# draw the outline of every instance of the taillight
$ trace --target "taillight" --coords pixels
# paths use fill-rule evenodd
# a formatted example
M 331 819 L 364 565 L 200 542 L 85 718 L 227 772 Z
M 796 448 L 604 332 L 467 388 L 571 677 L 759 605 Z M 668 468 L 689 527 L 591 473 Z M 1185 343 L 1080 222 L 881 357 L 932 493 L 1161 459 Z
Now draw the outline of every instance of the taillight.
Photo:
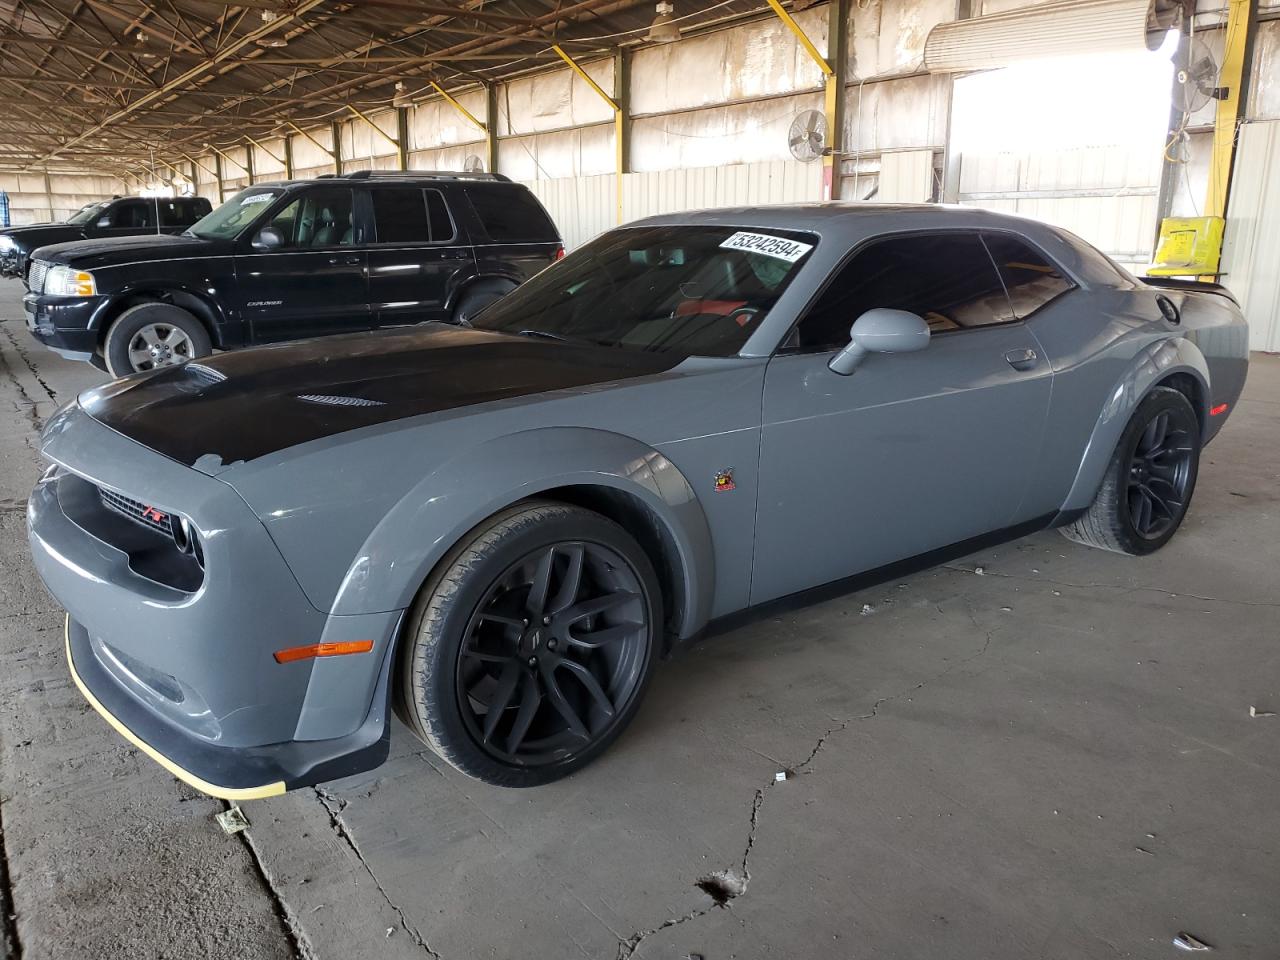
M 557 250 L 554 256 L 554 260 L 558 261 L 564 258 L 566 254 L 565 248 L 562 246 L 557 248 Z

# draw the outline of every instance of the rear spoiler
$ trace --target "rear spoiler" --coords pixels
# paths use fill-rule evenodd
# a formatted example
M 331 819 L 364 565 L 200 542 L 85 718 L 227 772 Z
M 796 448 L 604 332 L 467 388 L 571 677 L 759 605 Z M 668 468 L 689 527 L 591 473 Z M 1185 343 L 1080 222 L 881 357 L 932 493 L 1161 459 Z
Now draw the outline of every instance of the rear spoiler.
M 1149 286 L 1192 292 L 1199 292 L 1218 295 L 1228 299 L 1239 308 L 1239 301 L 1224 285 L 1214 282 L 1193 280 L 1170 277 L 1144 276 L 1137 278 Z

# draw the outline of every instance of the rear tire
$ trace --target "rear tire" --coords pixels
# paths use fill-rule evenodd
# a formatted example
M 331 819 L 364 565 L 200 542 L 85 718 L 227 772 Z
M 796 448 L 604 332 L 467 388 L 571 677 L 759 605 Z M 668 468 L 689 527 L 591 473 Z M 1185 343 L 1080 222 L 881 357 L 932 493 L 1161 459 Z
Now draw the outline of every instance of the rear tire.
M 201 322 L 192 313 L 168 303 L 152 302 L 137 305 L 125 310 L 109 328 L 103 347 L 103 352 L 108 372 L 117 378 L 183 362 L 210 354 L 212 347 L 209 335 Z
M 503 297 L 514 289 L 514 285 L 505 282 L 487 281 L 478 284 L 465 292 L 455 307 L 453 313 L 453 322 L 463 326 L 469 326 L 473 318 L 482 310 Z
M 617 738 L 638 710 L 656 661 L 662 613 L 660 588 L 647 555 L 623 528 L 594 512 L 553 502 L 527 502 L 496 515 L 477 528 L 445 558 L 422 589 L 408 621 L 399 656 L 396 711 L 413 733 L 456 769 L 488 784 L 515 787 L 536 786 L 564 777 L 593 760 Z
M 1077 521 L 1060 528 L 1064 536 L 1078 543 L 1130 555 L 1145 555 L 1161 548 L 1174 536 L 1188 510 L 1197 478 L 1201 438 L 1200 424 L 1190 401 L 1179 391 L 1159 386 L 1151 391 L 1137 407 L 1119 441 L 1094 502 Z

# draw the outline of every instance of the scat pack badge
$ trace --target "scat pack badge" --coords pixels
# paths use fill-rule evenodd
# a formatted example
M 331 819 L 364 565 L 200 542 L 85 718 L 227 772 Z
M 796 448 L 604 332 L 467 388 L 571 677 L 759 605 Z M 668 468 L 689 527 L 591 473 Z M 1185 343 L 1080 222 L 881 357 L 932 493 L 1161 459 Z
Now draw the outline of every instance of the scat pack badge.
M 726 468 L 717 472 L 714 477 L 714 488 L 715 492 L 729 492 L 736 489 L 733 473 L 733 468 Z

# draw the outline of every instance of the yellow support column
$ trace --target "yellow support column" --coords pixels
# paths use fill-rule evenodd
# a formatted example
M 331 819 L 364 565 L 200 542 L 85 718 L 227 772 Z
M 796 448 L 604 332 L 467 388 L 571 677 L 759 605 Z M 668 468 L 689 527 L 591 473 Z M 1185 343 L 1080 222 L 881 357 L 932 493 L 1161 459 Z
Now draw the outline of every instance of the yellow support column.
M 834 181 L 836 152 L 830 145 L 838 141 L 840 132 L 837 127 L 840 90 L 840 83 L 837 71 L 778 0 L 766 0 L 778 17 L 796 37 L 805 51 L 823 73 L 825 83 L 824 100 L 824 113 L 826 122 L 828 147 L 822 156 L 823 172 L 823 199 L 831 199 L 835 194 Z
M 552 49 L 570 68 L 573 72 L 589 86 L 614 112 L 615 134 L 616 217 L 618 223 L 623 223 L 623 178 L 625 171 L 625 118 L 623 108 L 613 97 L 608 94 L 557 44 L 553 44 Z
M 1226 209 L 1238 123 L 1243 105 L 1240 97 L 1244 84 L 1244 69 L 1252 22 L 1252 0 L 1229 0 L 1225 40 L 1219 83 L 1225 90 L 1225 97 L 1217 101 L 1212 152 L 1205 208 L 1205 216 L 1224 217 Z

